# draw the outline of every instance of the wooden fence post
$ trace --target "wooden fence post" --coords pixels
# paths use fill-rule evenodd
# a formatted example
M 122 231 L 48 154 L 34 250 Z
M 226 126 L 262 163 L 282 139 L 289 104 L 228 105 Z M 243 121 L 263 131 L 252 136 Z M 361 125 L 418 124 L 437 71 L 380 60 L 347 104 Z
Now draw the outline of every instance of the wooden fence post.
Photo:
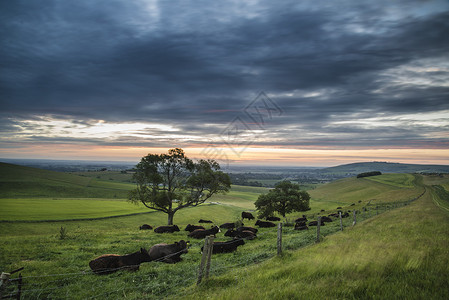
M 343 231 L 343 226 L 342 217 L 342 213 L 343 212 L 339 211 L 339 215 L 340 225 L 340 230 Z
M 356 225 L 356 210 L 353 210 L 353 226 Z
M 3 297 L 3 292 L 8 284 L 9 280 L 9 278 L 11 274 L 9 273 L 2 272 L 0 278 L 0 299 L 4 298 Z
M 214 236 L 209 236 L 208 253 L 207 251 L 206 263 L 205 278 L 207 279 L 209 276 L 210 267 L 211 263 L 211 258 L 213 250 L 213 244 Z
M 277 232 L 277 255 L 281 255 L 282 253 L 282 223 L 278 223 Z
M 204 244 L 202 258 L 200 264 L 198 275 L 197 285 L 199 285 L 201 282 L 203 278 L 203 274 L 204 268 L 207 263 L 208 258 L 208 256 L 210 260 L 209 251 L 210 253 L 212 252 L 213 242 L 213 237 L 211 240 L 210 236 L 208 236 L 205 238 L 205 242 Z M 209 264 L 210 266 L 210 261 Z
M 317 222 L 317 232 L 316 243 L 319 243 L 320 241 L 320 234 L 321 220 L 321 216 L 319 216 Z

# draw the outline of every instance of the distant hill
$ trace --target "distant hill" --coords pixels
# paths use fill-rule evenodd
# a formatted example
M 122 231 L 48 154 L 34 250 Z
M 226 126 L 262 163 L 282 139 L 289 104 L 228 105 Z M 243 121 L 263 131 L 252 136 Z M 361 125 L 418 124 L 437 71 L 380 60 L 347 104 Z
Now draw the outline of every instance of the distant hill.
M 347 174 L 345 175 L 353 174 L 355 175 L 364 172 L 375 171 L 379 171 L 383 173 L 449 173 L 449 165 L 432 165 L 410 164 L 397 163 L 381 162 L 361 162 L 359 163 L 354 163 L 342 165 L 321 169 L 317 172 L 324 174 L 337 174 Z
M 95 178 L 86 177 L 62 172 L 58 172 L 0 162 L 0 198 L 55 197 L 70 198 L 68 197 L 79 198 L 127 198 L 128 191 L 135 187 L 133 184 L 120 183 L 98 180 Z

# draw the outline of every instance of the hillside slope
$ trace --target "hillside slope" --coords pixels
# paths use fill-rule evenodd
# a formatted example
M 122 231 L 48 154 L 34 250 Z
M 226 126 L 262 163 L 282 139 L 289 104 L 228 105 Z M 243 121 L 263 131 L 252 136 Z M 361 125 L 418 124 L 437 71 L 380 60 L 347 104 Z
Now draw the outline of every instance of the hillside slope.
M 327 173 L 352 174 L 356 175 L 360 173 L 372 171 L 379 171 L 383 173 L 449 173 L 449 166 L 445 165 L 432 165 L 410 164 L 397 163 L 381 162 L 361 162 L 357 163 L 354 163 L 336 166 L 322 169 L 317 171 L 324 174 Z
M 352 228 L 327 237 L 322 242 L 251 267 L 235 270 L 225 275 L 214 277 L 200 287 L 191 287 L 182 299 L 449 299 L 447 284 L 449 277 L 449 213 L 435 205 L 433 201 L 435 194 L 432 186 L 427 186 L 427 191 L 424 196 L 407 206 L 372 218 Z
M 135 187 L 132 184 L 109 182 L 62 172 L 58 172 L 28 167 L 5 163 L 0 163 L 0 189 L 2 192 L 0 198 L 14 198 L 37 197 L 58 197 L 97 198 L 126 198 L 129 190 Z

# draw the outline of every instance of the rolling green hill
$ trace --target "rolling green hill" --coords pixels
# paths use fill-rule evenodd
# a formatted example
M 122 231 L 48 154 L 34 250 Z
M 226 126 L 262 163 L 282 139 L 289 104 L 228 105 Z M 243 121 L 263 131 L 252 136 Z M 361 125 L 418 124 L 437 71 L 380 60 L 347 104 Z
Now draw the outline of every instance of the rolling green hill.
M 410 164 L 397 163 L 381 162 L 361 162 L 357 163 L 354 163 L 336 166 L 322 169 L 317 172 L 325 174 L 327 173 L 332 174 L 354 174 L 354 175 L 365 172 L 374 171 L 379 171 L 383 173 L 449 173 L 449 166 L 445 165 L 432 165 Z
M 0 163 L 0 189 L 1 191 L 0 198 L 40 198 L 49 197 L 72 198 L 127 198 L 128 191 L 135 187 L 134 184 L 116 182 L 102 181 L 92 178 L 75 175 L 68 173 L 52 171 L 4 163 Z

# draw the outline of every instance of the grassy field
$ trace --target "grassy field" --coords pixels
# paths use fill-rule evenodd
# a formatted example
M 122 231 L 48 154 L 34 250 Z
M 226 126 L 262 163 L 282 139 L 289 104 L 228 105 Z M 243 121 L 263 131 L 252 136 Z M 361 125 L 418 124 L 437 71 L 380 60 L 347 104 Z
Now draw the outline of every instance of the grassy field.
M 322 243 L 305 248 L 251 267 L 234 270 L 224 275 L 213 277 L 204 286 L 188 288 L 184 299 L 402 299 L 449 299 L 449 214 L 433 204 L 432 192 L 427 192 L 423 197 L 410 205 L 400 209 L 393 210 L 365 221 L 361 226 L 357 226 L 330 236 L 326 237 Z
M 74 198 L 67 194 L 67 198 L 11 197 L 0 200 L 1 205 L 10 209 L 0 212 L 2 218 L 45 221 L 61 218 L 59 222 L 0 222 L 0 271 L 7 271 L 24 266 L 24 299 L 62 298 L 79 299 L 93 298 L 130 299 L 154 298 L 195 299 L 316 299 L 320 298 L 343 299 L 351 298 L 406 299 L 445 299 L 449 292 L 442 287 L 448 281 L 448 212 L 434 204 L 448 205 L 449 201 L 436 186 L 441 186 L 445 192 L 449 178 L 429 177 L 417 181 L 413 175 L 406 176 L 385 174 L 376 178 L 362 179 L 350 178 L 318 187 L 312 191 L 311 211 L 306 212 L 309 218 L 335 211 L 339 205 L 345 210 L 360 209 L 370 203 L 372 210 L 358 214 L 358 223 L 353 229 L 351 217 L 344 219 L 345 231 L 338 233 L 339 222 L 332 222 L 321 228 L 324 238 L 322 243 L 313 246 L 316 235 L 314 230 L 300 232 L 284 226 L 283 239 L 284 256 L 276 257 L 276 230 L 272 228 L 260 228 L 257 239 L 248 242 L 233 253 L 213 256 L 211 278 L 199 287 L 195 285 L 203 240 L 191 240 L 191 247 L 181 263 L 170 265 L 159 263 L 144 263 L 138 272 L 120 272 L 104 276 L 90 274 L 88 260 L 105 253 L 127 254 L 160 243 L 169 243 L 187 238 L 184 228 L 188 223 L 196 224 L 200 218 L 213 220 L 216 224 L 238 220 L 242 210 L 254 210 L 254 202 L 260 193 L 267 192 L 266 188 L 233 186 L 230 194 L 214 196 L 208 204 L 179 211 L 174 218 L 182 230 L 173 234 L 157 234 L 151 231 L 142 231 L 137 228 L 145 223 L 155 226 L 167 224 L 166 215 L 126 203 L 124 199 Z M 405 207 L 385 212 L 374 208 L 380 204 L 401 203 L 419 195 L 424 189 L 423 185 L 427 185 L 427 192 L 420 199 Z M 106 219 L 95 218 L 125 214 L 135 209 L 150 213 Z M 31 206 L 34 200 L 36 205 L 25 214 L 22 207 Z M 218 241 L 228 240 L 220 232 L 217 236 Z M 79 186 L 87 178 L 76 176 Z M 295 213 L 288 216 L 291 220 L 303 213 Z M 93 220 L 66 220 L 86 217 Z M 254 226 L 254 221 L 245 221 L 245 225 Z M 66 232 L 61 234 L 61 226 Z

